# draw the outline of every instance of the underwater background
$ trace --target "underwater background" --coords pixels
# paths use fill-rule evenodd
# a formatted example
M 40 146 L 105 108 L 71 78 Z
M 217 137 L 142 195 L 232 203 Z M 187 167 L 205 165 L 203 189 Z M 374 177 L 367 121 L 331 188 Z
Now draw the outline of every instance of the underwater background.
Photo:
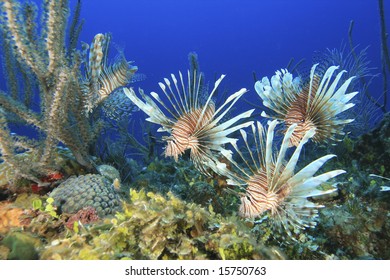
M 179 70 L 184 71 L 188 68 L 187 54 L 194 51 L 198 54 L 202 71 L 211 79 L 216 75 L 227 74 L 226 85 L 234 90 L 243 87 L 248 88 L 251 92 L 247 98 L 256 98 L 253 89 L 253 79 L 252 72 L 256 71 L 259 77 L 270 76 L 277 70 L 287 66 L 292 57 L 296 62 L 305 58 L 306 68 L 310 69 L 315 52 L 323 52 L 327 49 L 342 49 L 349 50 L 348 33 L 351 20 L 354 20 L 353 37 L 354 45 L 358 45 L 361 50 L 367 47 L 367 60 L 371 62 L 369 67 L 376 69 L 371 74 L 379 74 L 381 69 L 379 15 L 378 6 L 375 1 L 356 0 L 335 1 L 257 1 L 253 0 L 235 1 L 228 0 L 172 1 L 125 1 L 115 0 L 109 1 L 83 1 L 83 17 L 86 23 L 80 36 L 81 40 L 89 42 L 96 33 L 111 32 L 115 43 L 124 50 L 127 57 L 135 61 L 140 71 L 148 77 L 141 85 L 147 91 L 155 90 L 157 83 L 170 74 Z M 371 91 L 379 97 L 382 93 L 380 79 L 375 82 L 376 87 Z M 390 8 L 385 4 L 385 13 Z
M 384 0 L 307 1 L 143 0 L 142 1 L 92 0 L 0 1 L 2 30 L 0 44 L 1 73 L 0 75 L 0 259 L 390 259 L 390 103 L 386 78 L 390 75 L 388 40 L 384 34 L 390 27 L 387 15 L 390 13 L 390 5 Z M 137 92 L 140 87 L 147 96 L 152 91 L 162 95 L 160 82 L 178 72 L 198 72 L 200 105 L 207 103 L 208 94 L 222 73 L 226 75 L 211 101 L 218 107 L 243 87 L 249 90 L 218 123 L 225 122 L 254 108 L 250 121 L 261 121 L 264 127 L 269 119 L 260 115 L 271 107 L 262 102 L 268 95 L 255 90 L 255 81 L 265 84 L 263 77 L 271 78 L 277 70 L 286 69 L 304 82 L 302 88 L 316 79 L 309 75 L 314 63 L 328 67 L 338 65 L 347 72 L 338 87 L 354 74 L 356 78 L 348 87 L 348 93 L 358 92 L 350 101 L 356 105 L 337 116 L 337 121 L 326 124 L 342 136 L 338 141 L 310 142 L 302 149 L 296 171 L 308 166 L 318 158 L 333 154 L 337 156 L 325 164 L 321 173 L 337 171 L 317 186 L 319 195 L 305 194 L 302 217 L 279 219 L 269 212 L 255 217 L 240 207 L 243 204 L 242 188 L 228 182 L 239 177 L 219 168 L 230 164 L 223 145 L 219 146 L 221 154 L 212 152 L 208 171 L 197 164 L 197 158 L 180 151 L 178 160 L 165 144 L 172 139 L 156 130 L 166 126 L 165 135 L 172 131 L 162 119 L 145 109 L 150 102 L 145 98 L 145 105 L 134 102 L 142 93 Z M 274 147 L 283 146 L 283 134 L 287 131 L 275 129 Z M 250 149 L 236 157 L 239 166 L 252 156 Z M 131 86 L 135 92 L 133 98 L 122 88 Z M 339 128 L 339 119 L 355 119 Z M 231 135 L 246 142 L 236 128 Z M 160 118 L 154 125 L 145 120 L 146 118 Z M 12 13 L 20 14 L 15 21 L 10 20 Z M 293 152 L 289 150 L 284 160 L 288 161 Z M 297 226 L 294 222 L 308 223 L 311 225 Z M 35 25 L 29 16 L 36 13 Z M 343 105 L 348 106 L 349 99 L 340 101 Z M 319 69 L 319 78 L 327 69 Z M 290 206 L 281 202 L 281 208 Z

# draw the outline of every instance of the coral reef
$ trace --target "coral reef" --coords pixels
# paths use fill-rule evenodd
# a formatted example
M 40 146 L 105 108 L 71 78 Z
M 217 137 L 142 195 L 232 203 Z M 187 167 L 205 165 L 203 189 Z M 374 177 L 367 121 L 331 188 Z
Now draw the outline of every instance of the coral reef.
M 248 228 L 235 216 L 226 218 L 191 203 L 185 203 L 168 192 L 167 199 L 160 195 L 130 190 L 131 203 L 125 205 L 124 212 L 118 213 L 114 219 L 105 220 L 104 224 L 93 225 L 80 234 L 76 234 L 70 237 L 58 240 L 43 248 L 40 255 L 40 259 L 54 259 L 58 258 L 67 259 L 259 259 L 270 258 L 277 259 L 281 257 L 282 253 L 258 243 Z
M 388 163 L 390 156 L 390 114 L 386 113 L 383 118 L 376 128 L 373 129 L 369 132 L 360 136 L 354 144 L 354 145 L 351 157 L 355 158 L 361 166 L 370 166 L 370 173 L 374 173 L 380 175 L 390 175 L 390 168 Z M 386 170 L 382 170 L 384 167 Z
M 19 232 L 9 233 L 2 241 L 2 244 L 11 249 L 8 255 L 8 259 L 13 260 L 35 260 L 39 258 L 37 250 L 40 246 L 40 241 L 38 238 L 34 237 L 29 234 Z
M 114 180 L 119 180 L 120 182 L 120 174 L 118 170 L 114 167 L 106 164 L 104 164 L 97 166 L 97 168 L 96 168 L 100 175 L 104 176 L 105 177 L 112 182 L 114 182 Z
M 193 164 L 189 161 L 182 160 L 177 163 L 167 160 L 159 160 L 156 158 L 143 170 L 136 174 L 134 181 L 130 184 L 131 188 L 138 190 L 144 189 L 147 192 L 152 192 L 157 194 L 164 195 L 170 192 L 171 193 L 187 202 L 192 202 L 200 205 L 204 207 L 211 205 L 216 212 L 226 214 L 233 212 L 233 208 L 228 206 L 233 204 L 230 198 L 218 184 L 225 183 L 225 180 L 220 180 L 217 178 L 207 178 L 197 170 L 195 169 Z
M 0 202 L 0 234 L 4 234 L 8 232 L 11 228 L 17 228 L 22 226 L 22 223 L 19 218 L 23 214 L 24 210 L 24 209 L 15 206 L 8 202 Z
M 54 198 L 54 206 L 56 206 L 59 212 L 70 213 L 75 213 L 84 208 L 90 206 L 96 209 L 97 213 L 101 217 L 115 213 L 121 210 L 121 199 L 114 186 L 113 187 L 113 182 L 101 175 L 95 174 L 88 174 L 75 177 L 70 177 L 51 192 L 50 197 Z
M 81 225 L 85 225 L 90 224 L 94 222 L 99 221 L 99 217 L 97 212 L 96 212 L 95 208 L 89 206 L 80 210 L 66 221 L 65 225 L 68 229 L 75 230 L 75 228 L 78 228 L 78 224 L 81 223 Z
M 353 118 L 347 118 L 358 83 L 368 85 L 362 79 L 368 72 L 365 49 L 357 56 L 354 47 L 346 58 L 335 51 L 329 51 L 329 64 L 313 65 L 307 82 L 294 77 L 288 70 L 277 71 L 271 79 L 264 78 L 256 82 L 255 88 L 267 110 L 261 116 L 273 119 L 265 127 L 250 109 L 231 116 L 235 103 L 248 91 L 243 88 L 230 95 L 218 94 L 224 75 L 216 79 L 210 92 L 200 71 L 197 53 L 189 53 L 190 69 L 185 76 L 180 72 L 159 83 L 162 93 L 138 94 L 126 85 L 144 78 L 120 50 L 112 63 L 108 60 L 112 34 L 96 34 L 90 44 L 82 43 L 81 50 L 76 49 L 83 22 L 79 20 L 82 2 L 77 2 L 69 27 L 68 18 L 70 14 L 67 0 L 44 0 L 40 11 L 31 1 L 1 0 L 0 5 L 0 41 L 7 88 L 0 90 L 0 201 L 0 223 L 0 259 L 156 259 L 160 260 L 219 259 L 226 260 L 251 259 L 390 259 L 390 208 L 388 191 L 390 147 L 390 115 L 386 114 L 378 127 L 356 139 L 347 136 L 344 131 Z M 127 119 L 140 109 L 147 114 L 150 126 Z M 389 63 L 387 46 L 382 38 L 384 90 Z M 363 92 L 372 104 L 385 112 L 388 97 L 386 89 L 382 104 L 372 100 L 368 92 Z M 167 133 L 161 137 L 154 137 L 155 123 L 160 127 L 157 131 Z M 330 148 L 331 140 L 338 140 L 342 139 L 335 148 Z M 344 172 L 348 172 L 334 184 L 333 178 Z M 129 154 L 130 149 L 136 150 L 140 160 Z M 383 15 L 381 14 L 382 37 L 385 32 Z M 165 158 L 159 158 L 162 143 Z M 383 13 L 383 1 L 379 0 L 380 12 Z M 337 154 L 339 160 L 327 162 Z M 338 60 L 342 71 L 333 63 Z

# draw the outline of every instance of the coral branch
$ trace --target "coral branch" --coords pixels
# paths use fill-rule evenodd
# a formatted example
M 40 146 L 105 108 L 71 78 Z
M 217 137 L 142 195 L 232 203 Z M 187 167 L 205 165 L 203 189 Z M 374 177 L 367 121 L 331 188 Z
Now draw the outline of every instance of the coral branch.
M 111 65 L 107 65 L 107 57 L 111 36 L 107 34 L 97 34 L 91 47 L 89 59 L 83 59 L 82 55 L 76 48 L 78 36 L 82 26 L 79 22 L 81 5 L 79 0 L 75 10 L 69 36 L 69 45 L 65 42 L 69 11 L 68 0 L 44 0 L 42 7 L 42 20 L 40 24 L 36 23 L 38 13 L 34 4 L 27 2 L 22 5 L 15 0 L 0 1 L 0 23 L 2 42 L 5 50 L 4 69 L 7 73 L 9 94 L 0 90 L 1 130 L 1 164 L 10 166 L 18 176 L 41 183 L 38 178 L 43 177 L 57 168 L 58 144 L 61 143 L 70 149 L 77 162 L 88 170 L 94 169 L 90 154 L 90 146 L 102 130 L 102 121 L 93 114 L 95 108 L 113 91 L 128 84 L 137 68 L 129 63 L 122 54 L 117 62 Z M 33 128 L 35 135 L 25 135 L 34 140 L 32 145 L 21 135 L 16 135 L 8 124 L 16 123 Z M 40 100 L 37 107 L 32 100 Z M 39 89 L 39 96 L 34 93 L 34 89 Z M 80 67 L 85 63 L 85 73 Z

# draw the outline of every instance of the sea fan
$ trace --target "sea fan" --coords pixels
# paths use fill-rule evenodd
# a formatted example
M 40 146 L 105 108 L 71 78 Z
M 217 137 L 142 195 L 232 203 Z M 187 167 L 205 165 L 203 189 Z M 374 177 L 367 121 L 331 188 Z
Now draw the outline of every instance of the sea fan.
M 278 121 L 274 120 L 270 123 L 266 134 L 264 127 L 257 121 L 257 127 L 252 123 L 253 143 L 251 148 L 248 139 L 247 134 L 244 130 L 240 130 L 245 144 L 245 148 L 239 148 L 236 143 L 232 142 L 234 149 L 240 156 L 244 164 L 240 164 L 232 158 L 232 151 L 221 151 L 231 164 L 229 170 L 226 164 L 218 162 L 213 168 L 217 173 L 228 177 L 227 183 L 241 188 L 241 204 L 239 210 L 240 215 L 247 218 L 257 218 L 270 211 L 273 223 L 278 229 L 283 229 L 292 237 L 291 230 L 298 231 L 307 227 L 312 227 L 316 225 L 315 219 L 318 215 L 318 208 L 323 206 L 309 200 L 309 198 L 335 192 L 336 188 L 332 187 L 326 190 L 320 189 L 319 185 L 336 176 L 346 172 L 342 170 L 334 170 L 317 176 L 313 176 L 327 161 L 335 156 L 330 154 L 313 161 L 297 173 L 294 173 L 303 145 L 315 134 L 314 128 L 307 131 L 299 142 L 291 156 L 286 158 L 289 143 L 298 125 L 294 124 L 287 129 L 279 151 L 274 151 L 274 131 Z
M 273 112 L 269 115 L 262 111 L 262 116 L 284 121 L 287 127 L 294 123 L 298 125 L 290 139 L 290 145 L 297 146 L 306 132 L 313 128 L 317 131 L 312 140 L 318 143 L 330 140 L 337 140 L 336 135 L 344 135 L 343 129 L 345 125 L 353 121 L 353 119 L 348 119 L 336 118 L 339 114 L 354 106 L 354 103 L 347 103 L 359 92 L 354 92 L 346 94 L 348 87 L 353 77 L 348 79 L 336 90 L 344 71 L 339 72 L 332 82 L 332 77 L 338 66 L 330 66 L 322 77 L 316 71 L 317 63 L 312 68 L 310 74 L 310 81 L 302 86 L 299 78 L 293 78 L 291 73 L 286 70 L 277 71 L 275 75 L 270 80 L 266 77 L 255 83 L 255 90 L 263 101 L 263 105 Z
M 182 73 L 179 72 L 179 82 L 174 74 L 170 74 L 173 84 L 165 78 L 163 83 L 158 83 L 170 105 L 166 105 L 157 93 L 153 92 L 150 95 L 156 100 L 166 113 L 148 96 L 144 94 L 142 90 L 139 91 L 142 99 L 138 97 L 132 88 L 124 89 L 126 94 L 131 100 L 136 105 L 149 116 L 148 121 L 163 126 L 157 131 L 169 133 L 169 136 L 162 137 L 167 144 L 164 152 L 166 157 L 172 157 L 177 161 L 179 157 L 184 154 L 186 150 L 190 150 L 190 156 L 196 168 L 204 174 L 209 175 L 208 165 L 217 160 L 220 152 L 224 150 L 223 145 L 234 140 L 226 136 L 244 127 L 248 126 L 253 122 L 248 122 L 236 124 L 239 121 L 250 116 L 253 110 L 249 110 L 225 121 L 221 121 L 236 102 L 247 90 L 243 88 L 229 96 L 223 104 L 217 110 L 212 98 L 225 75 L 223 75 L 216 81 L 213 89 L 205 102 L 202 102 L 200 96 L 202 75 L 197 75 L 195 70 L 192 72 L 188 71 L 188 85 L 185 86 Z

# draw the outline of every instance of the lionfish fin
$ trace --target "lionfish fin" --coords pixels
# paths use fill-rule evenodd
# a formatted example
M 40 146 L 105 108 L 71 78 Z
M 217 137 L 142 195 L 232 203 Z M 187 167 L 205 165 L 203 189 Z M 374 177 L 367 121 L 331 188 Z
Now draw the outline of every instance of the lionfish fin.
M 211 99 L 216 91 L 219 85 L 222 81 L 225 76 L 226 75 L 221 75 L 221 77 L 215 82 L 214 87 L 211 93 L 210 93 L 208 98 L 199 117 L 199 118 L 195 127 L 195 131 L 197 129 L 199 125 L 202 121 L 204 115 L 211 101 Z

